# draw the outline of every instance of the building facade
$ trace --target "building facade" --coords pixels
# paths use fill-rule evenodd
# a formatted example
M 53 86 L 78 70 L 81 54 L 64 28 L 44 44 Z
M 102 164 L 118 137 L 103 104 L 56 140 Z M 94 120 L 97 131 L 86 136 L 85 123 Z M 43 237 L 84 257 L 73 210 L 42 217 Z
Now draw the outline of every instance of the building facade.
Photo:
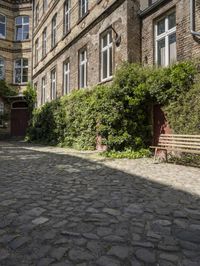
M 85 0 L 81 1 L 62 0 L 58 1 L 48 1 L 44 9 L 44 1 L 39 0 L 34 2 L 34 16 L 35 20 L 33 35 L 33 83 L 38 89 L 38 106 L 55 98 L 68 93 L 74 89 L 84 88 L 111 81 L 116 68 L 125 61 L 140 62 L 140 22 L 138 14 L 139 8 L 139 1 L 123 0 L 99 1 L 93 0 L 89 1 Z
M 124 62 L 134 62 L 149 65 L 167 66 L 177 61 L 200 57 L 200 3 L 196 0 L 73 0 L 18 0 L 8 1 L 0 0 L 0 78 L 15 87 L 19 94 L 13 101 L 24 100 L 21 94 L 29 80 L 37 91 L 37 103 L 39 107 L 46 102 L 69 93 L 73 90 L 111 82 L 117 68 Z M 5 131 L 14 136 L 16 132 L 12 133 L 12 124 L 16 125 L 24 122 L 16 122 L 26 114 L 19 114 L 17 121 L 11 104 L 11 123 L 4 129 L 0 126 L 0 132 Z M 0 113 L 3 108 L 0 102 Z
M 32 5 L 31 1 L 21 0 L 16 1 L 8 0 L 7 1 L 1 0 L 0 3 L 0 80 L 5 79 L 7 83 L 15 88 L 18 94 L 17 96 L 5 101 L 5 99 L 0 98 L 0 111 L 1 115 L 5 114 L 8 118 L 5 120 L 0 118 L 0 135 L 20 135 L 25 133 L 25 128 L 27 125 L 27 107 L 23 99 L 22 93 L 29 81 L 31 81 L 31 69 L 32 63 L 31 59 L 32 31 Z

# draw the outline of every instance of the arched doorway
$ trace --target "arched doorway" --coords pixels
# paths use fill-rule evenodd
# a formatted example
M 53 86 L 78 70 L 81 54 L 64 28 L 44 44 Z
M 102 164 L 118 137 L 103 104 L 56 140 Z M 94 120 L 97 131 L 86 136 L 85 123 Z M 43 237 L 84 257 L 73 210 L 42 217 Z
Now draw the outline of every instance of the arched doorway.
M 20 137 L 25 136 L 28 125 L 29 116 L 28 107 L 27 103 L 24 101 L 16 101 L 12 103 L 11 110 L 11 136 L 16 137 Z

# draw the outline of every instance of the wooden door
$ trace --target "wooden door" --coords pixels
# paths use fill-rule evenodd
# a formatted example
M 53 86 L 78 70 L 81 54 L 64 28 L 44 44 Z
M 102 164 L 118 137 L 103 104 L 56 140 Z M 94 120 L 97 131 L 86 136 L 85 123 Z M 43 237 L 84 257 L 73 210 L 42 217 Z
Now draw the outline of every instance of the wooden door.
M 153 136 L 154 134 L 153 143 L 154 141 L 153 145 L 157 145 L 159 140 L 160 134 L 171 134 L 172 132 L 172 131 L 168 123 L 165 115 L 160 105 L 155 105 L 153 108 Z
M 26 134 L 26 129 L 27 131 L 29 117 L 28 110 L 27 108 L 21 108 L 23 109 L 18 108 L 16 109 L 12 109 L 11 112 L 11 136 L 18 137 L 25 136 Z

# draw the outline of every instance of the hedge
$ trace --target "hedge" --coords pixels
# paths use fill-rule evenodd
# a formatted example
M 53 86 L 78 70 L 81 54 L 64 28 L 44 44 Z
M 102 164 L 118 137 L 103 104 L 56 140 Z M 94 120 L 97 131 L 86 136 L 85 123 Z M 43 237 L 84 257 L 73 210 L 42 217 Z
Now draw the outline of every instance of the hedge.
M 197 76 L 197 68 L 195 63 L 189 62 L 182 62 L 167 68 L 160 68 L 144 67 L 134 64 L 125 64 L 117 71 L 113 82 L 110 86 L 104 85 L 88 89 L 75 90 L 70 94 L 48 103 L 41 107 L 33 111 L 33 115 L 27 135 L 28 140 L 33 141 L 71 147 L 79 149 L 95 149 L 97 136 L 101 136 L 103 144 L 107 145 L 108 150 L 122 151 L 129 150 L 139 150 L 145 148 L 150 144 L 152 128 L 151 121 L 151 108 L 153 103 L 158 103 L 166 107 L 166 111 L 171 124 L 174 128 L 173 118 L 177 115 L 173 106 L 180 101 L 180 97 L 193 92 L 193 85 Z M 182 123 L 180 119 L 177 124 Z M 191 132 L 193 126 L 191 124 Z

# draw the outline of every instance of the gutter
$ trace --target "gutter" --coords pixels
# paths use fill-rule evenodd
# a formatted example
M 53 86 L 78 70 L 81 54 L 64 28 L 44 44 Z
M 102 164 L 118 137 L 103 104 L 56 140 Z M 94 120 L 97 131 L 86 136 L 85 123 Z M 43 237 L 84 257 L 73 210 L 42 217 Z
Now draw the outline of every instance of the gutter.
M 199 36 L 200 38 L 200 32 L 196 32 L 195 29 L 195 4 L 194 0 L 190 0 L 190 33 L 194 36 Z

